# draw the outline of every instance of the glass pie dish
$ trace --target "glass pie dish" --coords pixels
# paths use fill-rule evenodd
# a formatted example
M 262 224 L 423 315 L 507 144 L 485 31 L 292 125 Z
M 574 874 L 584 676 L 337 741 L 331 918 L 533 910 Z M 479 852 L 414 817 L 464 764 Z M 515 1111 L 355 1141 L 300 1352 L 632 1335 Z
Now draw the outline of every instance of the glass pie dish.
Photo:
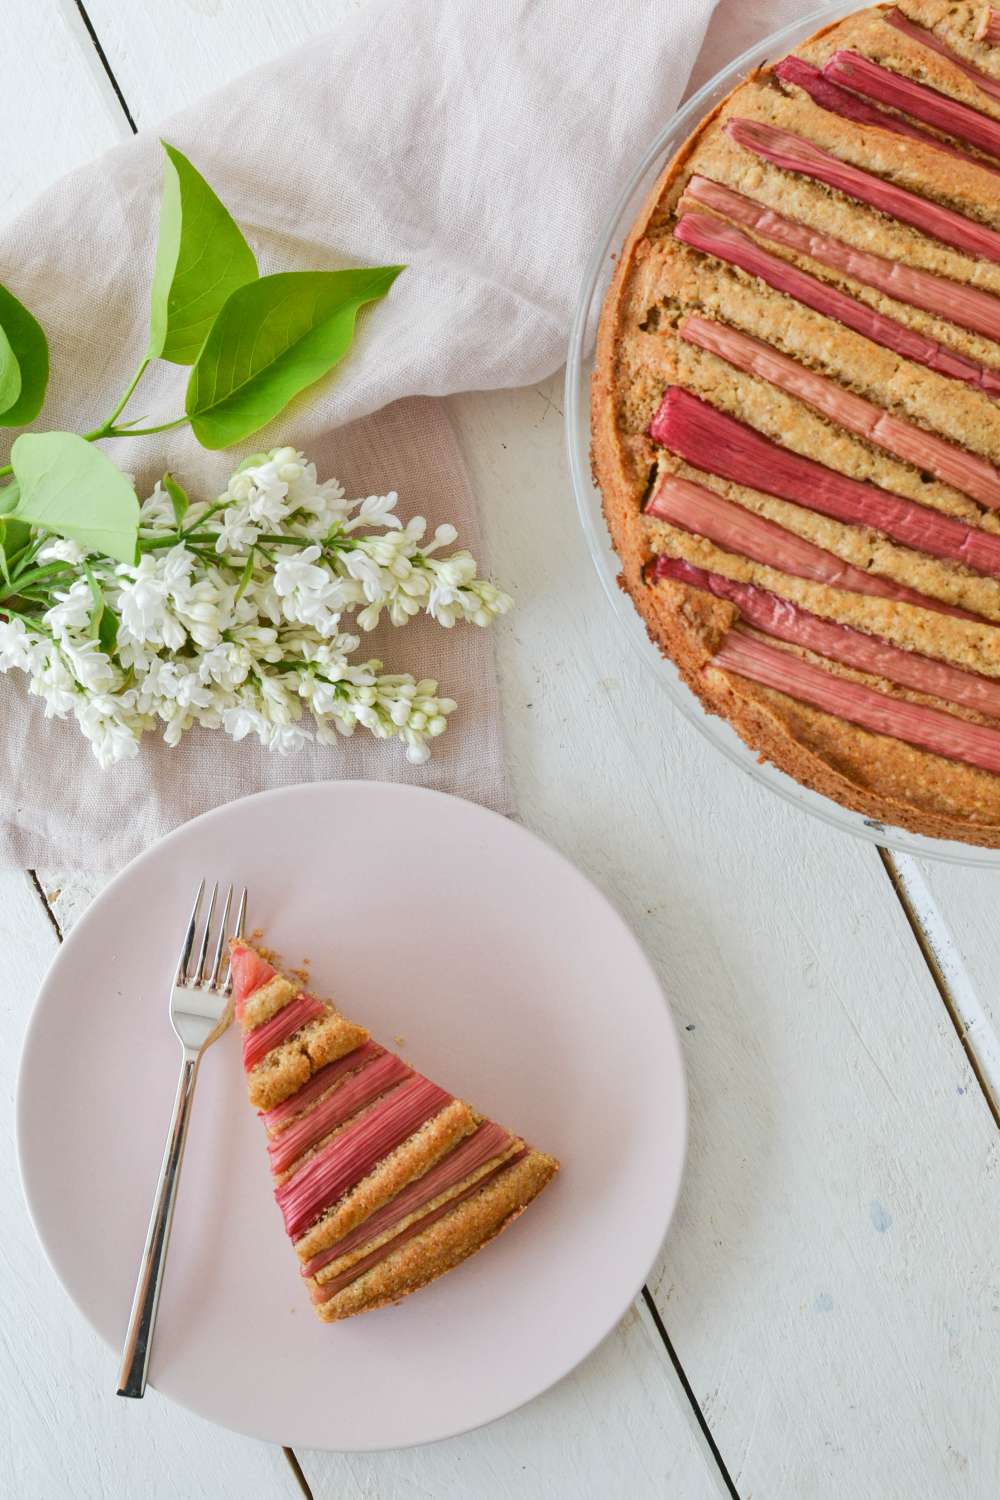
M 781 58 L 818 29 L 859 9 L 858 4 L 823 6 L 763 39 L 717 73 L 670 119 L 637 166 L 595 248 L 586 271 L 570 337 L 566 375 L 566 420 L 570 470 L 579 514 L 596 569 L 619 622 L 674 706 L 710 741 L 735 764 L 789 802 L 838 829 L 897 851 L 965 865 L 1000 868 L 1000 851 L 910 832 L 865 817 L 803 786 L 749 749 L 724 719 L 708 714 L 682 681 L 676 668 L 650 641 L 638 612 L 616 581 L 620 568 L 602 513 L 600 493 L 591 478 L 589 401 L 593 341 L 603 300 L 614 271 L 615 260 L 656 178 L 695 127 L 746 75 L 769 60 Z

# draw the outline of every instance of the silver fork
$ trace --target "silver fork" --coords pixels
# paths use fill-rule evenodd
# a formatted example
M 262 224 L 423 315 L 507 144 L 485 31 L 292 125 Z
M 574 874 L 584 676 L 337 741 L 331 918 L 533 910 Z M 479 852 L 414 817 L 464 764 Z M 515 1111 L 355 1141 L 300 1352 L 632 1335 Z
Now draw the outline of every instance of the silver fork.
M 171 1024 L 181 1044 L 183 1057 L 176 1097 L 142 1257 L 120 1365 L 117 1394 L 138 1399 L 144 1395 L 150 1355 L 180 1173 L 198 1070 L 203 1053 L 226 1030 L 232 1018 L 232 985 L 230 964 L 220 982 L 234 888 L 228 888 L 211 962 L 207 959 L 219 886 L 213 887 L 196 960 L 191 964 L 205 883 L 203 879 L 198 888 L 171 989 L 169 1011 Z M 233 936 L 243 936 L 248 892 L 244 887 L 239 903 Z

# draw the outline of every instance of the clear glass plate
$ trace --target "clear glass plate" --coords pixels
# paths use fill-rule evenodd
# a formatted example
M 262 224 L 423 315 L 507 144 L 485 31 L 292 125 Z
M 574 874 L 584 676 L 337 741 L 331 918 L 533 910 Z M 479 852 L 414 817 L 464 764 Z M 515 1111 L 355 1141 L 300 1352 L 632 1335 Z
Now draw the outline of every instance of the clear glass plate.
M 768 763 L 761 764 L 725 720 L 708 714 L 681 680 L 676 668 L 653 647 L 637 612 L 615 581 L 621 566 L 612 548 L 590 469 L 589 397 L 593 340 L 603 299 L 613 273 L 614 261 L 656 177 L 701 119 L 752 70 L 787 53 L 821 26 L 857 10 L 857 5 L 823 6 L 764 39 L 714 76 L 672 117 L 639 164 L 618 203 L 588 265 L 570 338 L 566 376 L 566 418 L 570 468 L 581 522 L 602 584 L 622 627 L 675 707 L 735 764 L 788 801 L 838 829 L 895 850 L 965 865 L 1000 867 L 1000 852 L 912 833 L 871 820 L 809 790 Z

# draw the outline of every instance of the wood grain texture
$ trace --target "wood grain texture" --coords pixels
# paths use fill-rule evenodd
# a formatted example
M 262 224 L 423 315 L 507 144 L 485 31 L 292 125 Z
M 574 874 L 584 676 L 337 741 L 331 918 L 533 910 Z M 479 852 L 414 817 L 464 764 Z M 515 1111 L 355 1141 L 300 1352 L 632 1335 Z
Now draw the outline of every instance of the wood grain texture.
M 991 1351 L 1000 1329 L 992 1288 L 1000 1283 L 1000 1260 L 991 1226 L 1000 1207 L 995 1130 L 960 1045 L 873 848 L 835 835 L 730 769 L 669 706 L 619 633 L 592 571 L 573 514 L 563 457 L 559 390 L 467 396 L 451 405 L 480 500 L 492 565 L 512 583 L 520 606 L 497 634 L 508 746 L 522 818 L 585 868 L 625 913 L 659 969 L 682 1029 L 691 1089 L 691 1149 L 679 1211 L 652 1284 L 666 1325 L 740 1493 L 785 1498 L 871 1493 L 900 1500 L 917 1493 L 988 1500 L 1000 1460 Z
M 117 1358 L 90 1329 L 58 1285 L 43 1256 L 23 1203 L 14 1148 L 14 1096 L 20 1048 L 34 996 L 57 946 L 56 932 L 27 873 L 0 871 L 0 945 L 5 957 L 0 985 L 0 1134 L 6 1146 L 0 1154 L 0 1192 L 4 1229 L 0 1242 L 0 1291 L 5 1311 L 0 1323 L 0 1397 L 4 1434 L 0 1447 L 0 1494 L 32 1500 L 72 1494 L 83 1500 L 119 1500 L 127 1494 L 165 1500 L 201 1493 L 238 1500 L 249 1494 L 292 1495 L 289 1472 L 281 1451 L 216 1428 L 149 1391 L 142 1404 L 120 1401 L 114 1394 Z
M 618 630 L 588 561 L 569 498 L 558 381 L 530 390 L 453 398 L 449 404 L 479 497 L 491 567 L 517 595 L 519 608 L 496 632 L 510 759 L 523 820 L 580 863 L 617 903 L 658 964 L 683 1032 L 692 1092 L 692 1154 L 680 1210 L 654 1281 L 659 1308 L 741 1495 L 790 1500 L 864 1495 L 992 1500 L 1000 1467 L 995 1359 L 998 1293 L 996 1136 L 964 1055 L 873 850 L 834 836 L 739 776 L 675 715 Z M 317 1495 L 437 1496 L 713 1494 L 714 1489 L 661 1355 L 634 1317 L 569 1382 L 503 1424 L 435 1449 L 363 1459 L 300 1455 Z M 282 8 L 239 0 L 153 0 L 142 6 L 90 0 L 89 11 L 138 123 L 147 124 L 357 8 L 361 0 L 289 0 Z M 965 948 L 993 953 L 980 877 L 934 869 L 931 885 L 948 921 L 969 900 L 978 913 L 962 929 Z M 141 1447 L 128 1432 L 95 1444 L 106 1472 L 140 1474 Z M 57 908 L 68 923 L 90 896 L 87 883 L 62 881 Z M 67 1443 L 51 1423 L 29 1414 L 42 1441 Z M 981 983 L 998 969 L 973 957 L 969 966 Z M 42 1342 L 64 1337 L 66 1316 L 43 1332 Z M 717 49 L 728 38 L 721 9 L 714 28 Z M 60 102 L 72 115 L 73 89 Z

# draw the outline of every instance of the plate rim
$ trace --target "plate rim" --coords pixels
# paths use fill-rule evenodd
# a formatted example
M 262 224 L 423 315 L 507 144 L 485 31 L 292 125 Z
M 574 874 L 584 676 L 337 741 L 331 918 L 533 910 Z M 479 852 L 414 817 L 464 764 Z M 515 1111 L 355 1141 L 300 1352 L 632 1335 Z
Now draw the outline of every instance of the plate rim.
M 295 796 L 322 796 L 333 786 L 364 795 L 382 793 L 455 802 L 513 830 L 541 848 L 574 877 L 584 882 L 608 911 L 659 993 L 665 1032 L 675 1069 L 676 1097 L 675 1111 L 676 1171 L 662 1200 L 662 1229 L 638 1282 L 606 1328 L 554 1375 L 548 1376 L 502 1410 L 471 1423 L 461 1423 L 404 1444 L 364 1443 L 347 1447 L 295 1440 L 298 1445 L 328 1452 L 363 1453 L 402 1451 L 448 1441 L 508 1417 L 563 1381 L 610 1337 L 640 1293 L 669 1233 L 686 1175 L 690 1127 L 690 1102 L 683 1048 L 667 992 L 647 952 L 614 901 L 567 855 L 518 819 L 455 794 L 407 783 L 347 777 L 301 782 L 255 792 L 211 808 L 172 829 L 129 861 L 101 890 L 61 942 L 34 997 L 21 1042 L 14 1102 L 16 1162 L 24 1205 L 48 1267 L 67 1299 L 105 1346 L 115 1353 L 115 1346 L 95 1324 L 59 1272 L 42 1229 L 29 1184 L 30 1170 L 26 1163 L 25 1079 L 45 998 L 71 953 L 75 934 L 99 919 L 102 910 L 137 867 L 151 861 L 194 824 L 206 824 L 250 803 L 271 803 Z M 279 1447 L 282 1440 L 210 1415 L 182 1396 L 165 1390 L 150 1379 L 149 1385 L 160 1397 L 225 1430 Z

